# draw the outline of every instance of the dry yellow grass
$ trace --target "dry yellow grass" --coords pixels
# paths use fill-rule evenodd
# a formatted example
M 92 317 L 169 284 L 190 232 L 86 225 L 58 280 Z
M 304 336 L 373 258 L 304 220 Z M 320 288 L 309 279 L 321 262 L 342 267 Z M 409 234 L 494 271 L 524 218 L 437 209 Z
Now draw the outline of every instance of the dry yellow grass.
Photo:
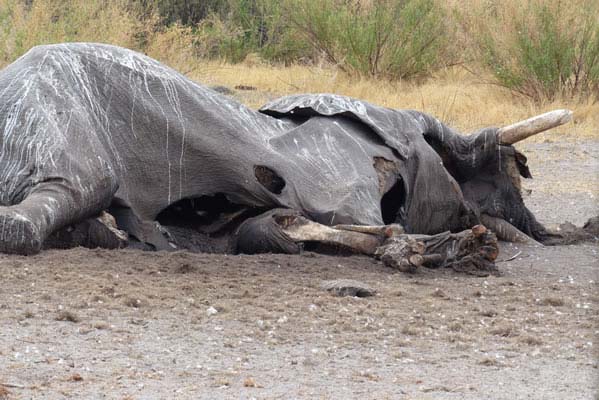
M 11 61 L 35 45 L 73 41 L 88 41 L 109 43 L 135 49 L 139 37 L 150 34 L 152 19 L 146 25 L 140 21 L 137 15 L 126 8 L 127 0 L 113 0 L 109 1 L 93 0 L 82 1 L 76 0 L 36 0 L 29 3 L 17 0 L 0 0 L 0 66 Z
M 366 100 L 375 104 L 398 109 L 415 109 L 432 114 L 460 131 L 469 132 L 488 126 L 501 126 L 556 108 L 568 108 L 574 111 L 574 122 L 538 136 L 534 140 L 545 140 L 566 135 L 570 138 L 599 138 L 599 103 L 593 104 L 590 98 L 587 102 L 556 101 L 545 104 L 536 104 L 530 100 L 513 94 L 504 88 L 485 83 L 462 68 L 456 67 L 442 71 L 423 83 L 396 82 L 350 77 L 332 68 L 322 67 L 293 66 L 287 67 L 266 65 L 254 62 L 234 65 L 214 62 L 202 62 L 189 74 L 192 79 L 207 85 L 222 85 L 232 88 L 238 85 L 255 86 L 261 95 L 242 96 L 243 101 L 252 108 L 257 108 L 273 96 L 297 93 L 336 93 Z

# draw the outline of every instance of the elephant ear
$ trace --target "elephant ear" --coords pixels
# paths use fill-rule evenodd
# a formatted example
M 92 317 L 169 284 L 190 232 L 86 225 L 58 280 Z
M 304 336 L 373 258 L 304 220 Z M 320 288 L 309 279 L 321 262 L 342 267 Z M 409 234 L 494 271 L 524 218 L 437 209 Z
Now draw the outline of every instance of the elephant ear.
M 516 164 L 518 169 L 521 176 L 525 178 L 532 179 L 532 175 L 527 165 L 527 159 L 525 155 L 516 150 L 515 149 L 515 154 Z

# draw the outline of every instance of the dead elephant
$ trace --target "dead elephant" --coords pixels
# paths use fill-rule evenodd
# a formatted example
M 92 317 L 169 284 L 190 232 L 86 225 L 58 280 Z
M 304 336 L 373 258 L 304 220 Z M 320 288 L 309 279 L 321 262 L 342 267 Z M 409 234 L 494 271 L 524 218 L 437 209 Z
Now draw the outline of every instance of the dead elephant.
M 297 252 L 302 244 L 327 243 L 371 254 L 390 237 L 457 233 L 482 224 L 503 238 L 545 240 L 546 232 L 526 207 L 520 195 L 519 176 L 530 177 L 525 158 L 511 144 L 530 135 L 568 121 L 569 111 L 560 111 L 503 129 L 488 128 L 467 136 L 460 135 L 430 115 L 415 111 L 386 109 L 355 99 L 334 95 L 296 95 L 275 100 L 257 112 L 192 81 L 173 70 L 139 53 L 108 45 L 79 43 L 35 47 L 0 73 L 0 253 L 35 254 L 45 246 L 78 245 L 117 247 L 128 245 L 156 249 L 186 248 L 199 251 L 244 252 L 272 251 Z M 415 257 L 422 265 L 433 260 Z M 425 250 L 410 255 L 427 256 Z M 492 241 L 485 228 L 485 241 Z

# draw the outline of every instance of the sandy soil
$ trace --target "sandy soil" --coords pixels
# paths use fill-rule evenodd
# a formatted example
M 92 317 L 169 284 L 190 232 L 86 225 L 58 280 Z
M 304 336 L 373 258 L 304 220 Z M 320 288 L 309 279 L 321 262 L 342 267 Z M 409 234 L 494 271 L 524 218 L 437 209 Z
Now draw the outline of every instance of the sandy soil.
M 111 399 L 343 399 L 595 399 L 599 390 L 598 347 L 599 328 L 598 245 L 540 247 L 502 244 L 499 266 L 501 277 L 476 278 L 443 271 L 424 270 L 412 276 L 393 271 L 366 257 L 336 257 L 307 253 L 296 256 L 273 255 L 239 256 L 75 249 L 66 251 L 52 250 L 33 257 L 0 256 L 0 385 L 0 399 L 60 398 Z M 524 183 L 527 203 L 543 223 L 551 224 L 569 220 L 579 225 L 598 212 L 599 142 L 570 142 L 522 145 L 536 180 Z M 367 298 L 337 297 L 319 288 L 323 279 L 356 278 L 378 290 L 377 296 Z

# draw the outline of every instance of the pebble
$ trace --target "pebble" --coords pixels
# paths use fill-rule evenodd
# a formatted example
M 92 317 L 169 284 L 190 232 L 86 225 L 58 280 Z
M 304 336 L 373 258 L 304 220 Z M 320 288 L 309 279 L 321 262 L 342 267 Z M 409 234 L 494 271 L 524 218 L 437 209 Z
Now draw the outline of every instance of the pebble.
M 218 310 L 211 306 L 206 310 L 206 314 L 209 316 L 210 316 L 214 315 L 218 313 Z
M 334 280 L 323 281 L 321 284 L 321 288 L 334 294 L 338 296 L 367 297 L 376 295 L 376 290 L 365 284 L 359 281 L 348 279 L 338 279 Z

